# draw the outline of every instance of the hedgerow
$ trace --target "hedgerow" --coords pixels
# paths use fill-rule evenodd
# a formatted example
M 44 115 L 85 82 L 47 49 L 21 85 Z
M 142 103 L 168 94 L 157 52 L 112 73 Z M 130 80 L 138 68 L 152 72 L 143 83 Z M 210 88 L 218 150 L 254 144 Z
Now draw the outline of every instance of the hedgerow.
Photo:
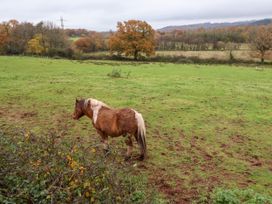
M 107 157 L 99 152 L 100 150 L 97 144 L 91 144 L 87 145 L 79 138 L 67 138 L 61 133 L 52 131 L 46 134 L 40 135 L 36 135 L 30 131 L 25 130 L 2 132 L 0 138 L 0 203 L 156 203 L 156 197 L 153 191 L 148 190 L 146 182 L 141 175 L 133 175 L 133 168 L 116 159 L 114 155 Z

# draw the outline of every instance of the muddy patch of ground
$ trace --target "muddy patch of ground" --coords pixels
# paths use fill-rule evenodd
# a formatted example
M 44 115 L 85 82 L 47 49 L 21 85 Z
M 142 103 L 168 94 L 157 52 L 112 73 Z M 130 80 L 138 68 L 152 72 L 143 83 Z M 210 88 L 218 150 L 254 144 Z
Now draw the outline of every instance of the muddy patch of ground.
M 241 187 L 246 187 L 255 182 L 249 179 L 250 174 L 250 170 L 243 172 L 245 173 L 240 174 L 233 172 L 225 168 L 222 164 L 224 159 L 221 154 L 208 145 L 204 136 L 193 136 L 189 141 L 189 146 L 184 146 L 184 142 L 176 141 L 169 144 L 168 150 L 172 152 L 179 152 L 179 154 L 190 158 L 190 160 L 182 162 L 174 167 L 174 168 L 179 170 L 181 176 L 176 176 L 167 170 L 168 166 L 164 168 L 155 168 L 151 171 L 155 173 L 149 176 L 150 182 L 156 186 L 172 203 L 179 203 L 188 204 L 198 200 L 203 196 L 209 199 L 209 195 L 215 187 L 224 186 L 228 180 L 228 182 L 232 181 Z M 246 141 L 246 138 L 240 136 L 236 136 L 231 139 L 240 142 L 240 144 Z M 260 165 L 258 158 L 253 158 L 256 160 L 252 160 L 252 165 Z M 181 131 L 180 138 L 182 141 L 186 137 L 183 131 Z M 228 144 L 221 144 L 221 149 L 228 148 Z
M 38 114 L 38 112 L 36 111 L 29 111 L 23 110 L 19 108 L 2 108 L 1 106 L 0 111 L 0 118 L 11 121 L 12 122 L 18 122 L 20 120 L 28 119 L 36 117 Z
M 258 146 L 256 141 L 246 136 L 242 135 L 233 135 L 228 142 L 228 144 L 223 143 L 220 146 L 222 150 L 227 156 L 243 161 L 247 162 L 249 166 L 254 167 L 261 167 L 265 164 L 269 165 L 269 164 L 253 152 L 251 149 L 258 149 Z M 237 150 L 233 149 L 237 148 Z

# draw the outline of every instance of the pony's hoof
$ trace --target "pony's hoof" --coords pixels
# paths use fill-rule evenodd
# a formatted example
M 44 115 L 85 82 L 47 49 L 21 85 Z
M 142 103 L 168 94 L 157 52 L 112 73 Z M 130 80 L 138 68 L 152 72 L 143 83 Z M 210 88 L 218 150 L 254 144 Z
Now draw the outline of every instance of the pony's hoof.
M 106 157 L 107 156 L 110 154 L 110 150 L 108 149 L 104 149 L 104 153 Z
M 145 155 L 140 155 L 138 158 L 139 161 L 143 161 L 145 157 L 143 156 Z
M 131 156 L 125 156 L 124 162 L 125 161 L 129 161 L 131 158 Z

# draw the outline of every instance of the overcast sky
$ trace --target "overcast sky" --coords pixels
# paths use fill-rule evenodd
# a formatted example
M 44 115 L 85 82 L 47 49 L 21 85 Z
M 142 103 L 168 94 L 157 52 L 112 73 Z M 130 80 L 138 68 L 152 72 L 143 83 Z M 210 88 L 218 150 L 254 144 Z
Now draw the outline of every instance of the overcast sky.
M 220 22 L 256 19 L 270 17 L 272 17 L 272 0 L 184 0 L 0 0 L 0 21 L 5 21 L 11 19 L 16 19 L 20 21 L 27 21 L 36 23 L 40 21 L 52 21 L 56 24 L 60 25 L 59 19 L 61 15 L 65 20 L 65 28 L 84 28 L 101 31 L 115 30 L 117 21 L 122 21 L 130 19 L 136 19 L 145 20 L 157 29 L 169 25 L 181 25 L 194 23 L 211 22 Z

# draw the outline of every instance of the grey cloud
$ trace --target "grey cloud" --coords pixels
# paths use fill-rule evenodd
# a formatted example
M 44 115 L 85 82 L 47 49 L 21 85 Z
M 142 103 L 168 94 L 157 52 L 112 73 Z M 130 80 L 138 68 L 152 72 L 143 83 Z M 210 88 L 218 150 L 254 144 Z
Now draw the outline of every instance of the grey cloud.
M 212 20 L 213 21 L 221 21 L 247 19 L 262 17 L 272 17 L 272 0 L 192 0 L 188 1 L 182 0 L 169 0 L 165 1 L 159 0 L 133 0 L 90 0 L 39 0 L 1 0 L 0 15 L 0 21 L 7 20 L 13 18 L 23 21 L 37 22 L 43 20 L 48 20 L 59 24 L 58 20 L 61 15 L 67 20 L 65 23 L 67 27 L 86 28 L 96 30 L 105 30 L 114 29 L 117 21 L 121 21 L 131 19 L 139 19 L 148 21 L 152 25 L 157 28 L 167 25 L 176 24 L 194 23 Z

